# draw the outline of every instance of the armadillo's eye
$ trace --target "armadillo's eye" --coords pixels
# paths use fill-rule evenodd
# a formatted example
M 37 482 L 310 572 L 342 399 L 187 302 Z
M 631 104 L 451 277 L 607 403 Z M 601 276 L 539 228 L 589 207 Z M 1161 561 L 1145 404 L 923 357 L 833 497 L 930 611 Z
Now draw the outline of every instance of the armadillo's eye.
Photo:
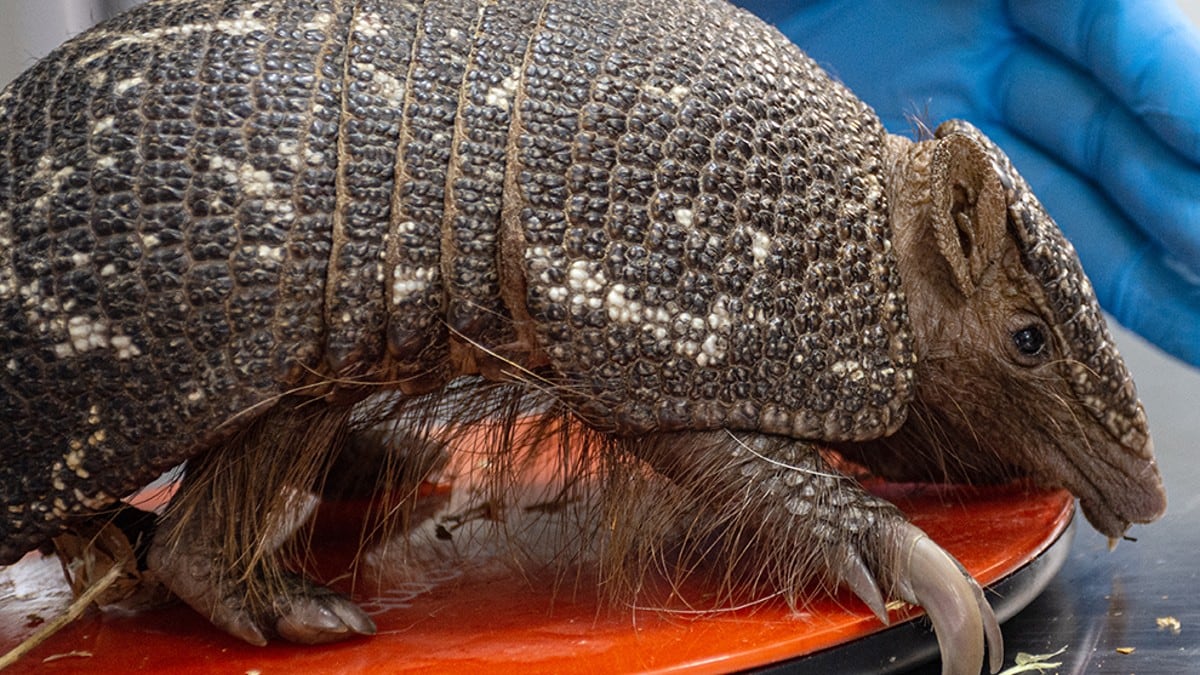
M 1030 359 L 1035 359 L 1046 352 L 1046 337 L 1041 327 L 1036 324 L 1029 324 L 1017 330 L 1012 333 L 1012 342 L 1018 353 L 1023 357 Z

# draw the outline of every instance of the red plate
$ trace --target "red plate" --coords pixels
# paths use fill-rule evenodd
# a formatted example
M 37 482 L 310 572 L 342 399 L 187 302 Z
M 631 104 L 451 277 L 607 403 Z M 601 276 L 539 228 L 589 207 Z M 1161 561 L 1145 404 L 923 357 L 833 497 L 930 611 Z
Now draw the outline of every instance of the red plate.
M 377 636 L 317 648 L 277 644 L 258 649 L 223 635 L 187 607 L 177 606 L 130 615 L 93 610 L 29 654 L 8 672 L 188 672 L 263 673 L 300 671 L 311 673 L 518 670 L 523 673 L 671 671 L 726 672 L 774 663 L 825 650 L 885 629 L 853 596 L 823 599 L 794 614 L 781 603 L 718 613 L 689 614 L 639 609 L 601 609 L 593 586 L 583 583 L 568 591 L 531 577 L 474 579 L 448 574 L 445 581 L 415 596 L 386 592 L 373 596 L 358 588 L 353 598 L 369 610 L 379 629 Z M 1000 580 L 1034 560 L 1063 534 L 1073 515 L 1073 499 L 1064 491 L 1035 491 L 1016 485 L 982 489 L 879 484 L 871 490 L 895 502 L 920 527 L 958 559 L 984 586 Z M 35 630 L 38 624 L 58 614 L 71 599 L 56 560 L 32 554 L 19 563 L 0 572 L 0 650 L 7 651 Z M 918 609 L 908 607 L 892 611 L 893 623 L 920 616 Z M 345 560 L 345 550 L 331 550 L 317 555 Z

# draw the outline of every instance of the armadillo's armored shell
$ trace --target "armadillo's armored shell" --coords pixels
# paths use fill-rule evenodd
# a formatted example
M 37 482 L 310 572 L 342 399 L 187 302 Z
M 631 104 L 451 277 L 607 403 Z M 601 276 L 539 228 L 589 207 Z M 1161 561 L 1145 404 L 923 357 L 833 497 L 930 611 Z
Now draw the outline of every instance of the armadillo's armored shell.
M 733 427 L 835 441 L 877 437 L 900 425 L 910 394 L 912 349 L 890 241 L 880 155 L 884 132 L 874 113 L 774 30 L 721 2 L 645 2 L 548 5 L 543 19 L 548 30 L 535 36 L 529 69 L 518 98 L 517 124 L 530 134 L 517 145 L 528 207 L 520 212 L 530 311 L 542 346 L 575 392 L 590 398 L 582 408 L 594 424 L 620 430 Z
M 489 350 L 553 368 L 545 374 L 596 426 L 617 430 L 735 427 L 832 440 L 878 437 L 900 424 L 913 385 L 911 340 L 891 247 L 880 157 L 884 132 L 874 114 L 779 35 L 747 14 L 715 0 L 541 1 L 262 0 L 156 0 L 71 42 L 28 71 L 0 96 L 0 561 L 8 562 L 60 529 L 68 514 L 101 506 L 247 423 L 281 396 L 330 379 L 405 381 L 409 391 L 440 385 Z
M 339 148 L 350 131 L 342 110 L 351 6 L 319 2 L 181 2 L 153 2 L 72 40 L 21 76 L 0 97 L 0 471 L 0 562 L 8 562 L 60 529 L 66 515 L 105 505 L 202 449 L 209 438 L 236 430 L 319 361 L 326 341 L 337 343 L 323 316 L 335 220 L 348 220 L 350 187 L 337 184 Z M 378 296 L 378 287 L 363 280 L 356 299 Z M 382 325 L 383 303 L 376 303 L 374 321 Z

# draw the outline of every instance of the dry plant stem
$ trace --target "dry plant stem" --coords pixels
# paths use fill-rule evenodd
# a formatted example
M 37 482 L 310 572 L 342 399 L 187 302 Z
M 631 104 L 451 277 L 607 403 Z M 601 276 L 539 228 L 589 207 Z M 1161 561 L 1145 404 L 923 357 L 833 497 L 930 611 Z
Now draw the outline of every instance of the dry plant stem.
M 113 565 L 105 575 L 82 594 L 67 608 L 66 612 L 45 624 L 24 641 L 0 658 L 0 671 L 14 664 L 46 640 L 80 616 L 92 602 L 115 583 L 128 561 L 123 561 L 119 564 Z

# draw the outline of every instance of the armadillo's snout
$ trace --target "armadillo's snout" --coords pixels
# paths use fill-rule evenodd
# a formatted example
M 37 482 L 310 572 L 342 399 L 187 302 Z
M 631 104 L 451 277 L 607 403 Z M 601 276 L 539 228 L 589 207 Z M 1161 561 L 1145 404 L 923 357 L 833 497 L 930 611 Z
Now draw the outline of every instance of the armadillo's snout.
M 1114 541 L 1124 535 L 1131 524 L 1154 522 L 1166 511 L 1166 494 L 1155 458 L 1152 439 L 1147 434 L 1143 443 L 1137 447 L 1121 447 L 1116 462 L 1097 462 L 1090 467 L 1099 471 L 1085 471 L 1083 489 L 1071 486 L 1072 490 L 1079 498 L 1084 514 L 1093 527 Z

